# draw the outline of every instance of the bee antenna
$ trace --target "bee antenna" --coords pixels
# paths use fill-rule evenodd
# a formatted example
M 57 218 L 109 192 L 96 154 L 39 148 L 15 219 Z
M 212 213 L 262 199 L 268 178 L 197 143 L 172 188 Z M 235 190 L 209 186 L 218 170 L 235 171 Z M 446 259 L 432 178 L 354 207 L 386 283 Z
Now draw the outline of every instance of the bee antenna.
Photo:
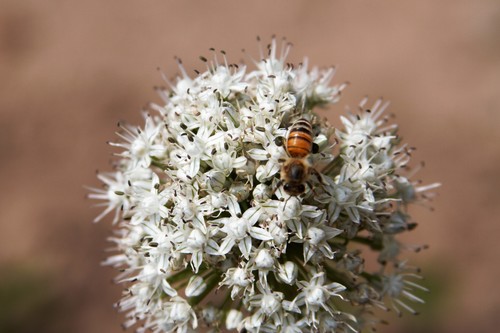
M 275 194 L 275 193 L 278 189 L 283 183 L 283 181 L 281 180 L 279 180 L 272 192 L 271 196 Z

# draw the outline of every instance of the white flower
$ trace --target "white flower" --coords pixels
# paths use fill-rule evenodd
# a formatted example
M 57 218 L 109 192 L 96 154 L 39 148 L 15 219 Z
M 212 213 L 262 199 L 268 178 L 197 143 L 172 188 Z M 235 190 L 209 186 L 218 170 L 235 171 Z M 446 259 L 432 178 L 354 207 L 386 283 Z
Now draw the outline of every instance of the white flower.
M 247 85 L 245 82 L 242 82 L 246 68 L 243 66 L 235 71 L 231 71 L 231 69 L 226 66 L 214 66 L 211 72 L 206 72 L 205 78 L 210 88 L 219 92 L 223 96 L 221 97 L 227 98 L 231 92 L 242 92 Z
M 128 185 L 126 180 L 121 172 L 116 172 L 114 173 L 98 173 L 97 176 L 101 182 L 105 185 L 105 189 L 90 188 L 95 193 L 91 193 L 87 196 L 92 199 L 102 200 L 106 201 L 97 205 L 98 206 L 106 206 L 105 210 L 98 216 L 94 220 L 94 222 L 98 222 L 106 215 L 114 210 L 115 212 L 113 220 L 113 223 L 118 223 L 120 210 L 128 212 L 130 205 L 128 189 Z
M 151 116 L 147 115 L 144 117 L 146 118 L 144 129 L 137 129 L 127 126 L 121 126 L 124 132 L 125 133 L 116 133 L 126 142 L 120 143 L 110 143 L 111 145 L 127 149 L 120 155 L 131 160 L 133 166 L 138 165 L 144 168 L 149 167 L 152 157 L 162 157 L 166 151 L 166 147 L 161 143 L 161 139 L 163 124 L 159 123 L 155 123 Z
M 315 113 L 317 107 L 337 103 L 346 84 L 331 84 L 335 71 L 333 67 L 322 69 L 309 66 L 307 58 L 298 66 L 285 62 L 291 45 L 285 43 L 281 48 L 274 38 L 252 67 L 228 63 L 224 52 L 210 60 L 201 57 L 207 68 L 192 79 L 178 59 L 181 76 L 171 82 L 165 78 L 169 89 L 158 89 L 163 104 L 151 104 L 152 114 L 146 114 L 143 127 L 120 125 L 120 142 L 110 144 L 119 150 L 113 173 L 99 173 L 97 177 L 104 185 L 103 189 L 91 189 L 90 197 L 104 208 L 95 221 L 113 212 L 114 235 L 109 238 L 114 252 L 104 263 L 121 270 L 115 281 L 128 285 L 117 307 L 126 313 L 125 327 L 137 325 L 137 332 L 180 333 L 204 331 L 216 332 L 222 328 L 259 333 L 340 332 L 362 331 L 371 320 L 370 306 L 415 312 L 406 301 L 422 302 L 411 290 L 424 288 L 411 281 L 417 277 L 401 257 L 407 247 L 399 240 L 398 235 L 417 226 L 408 213 L 409 205 L 430 200 L 436 184 L 423 185 L 412 178 L 421 166 L 410 169 L 411 147 L 401 142 L 396 126 L 383 114 L 389 104 L 379 99 L 367 110 L 367 99 L 362 101 L 357 112 L 341 117 L 342 128 L 336 129 Z M 308 169 L 302 182 L 307 190 L 301 195 L 289 195 L 283 185 L 292 175 L 286 175 L 282 167 L 289 154 L 287 135 L 292 124 L 301 117 L 312 124 L 311 138 L 305 135 L 304 142 L 312 141 L 312 150 L 306 157 Z M 365 252 L 378 253 L 379 269 L 367 270 Z
M 302 291 L 297 296 L 294 300 L 294 302 L 297 306 L 306 305 L 306 314 L 312 325 L 317 326 L 319 322 L 317 316 L 318 311 L 322 308 L 326 310 L 326 312 L 331 314 L 333 310 L 329 302 L 330 297 L 333 296 L 342 297 L 340 294 L 346 287 L 338 283 L 325 284 L 325 274 L 321 272 L 313 275 L 310 281 L 300 281 L 298 284 Z
M 169 195 L 167 191 L 163 191 L 160 187 L 159 177 L 155 174 L 153 174 L 151 181 L 145 188 L 142 184 L 137 186 L 132 185 L 133 196 L 134 200 L 131 202 L 134 204 L 133 213 L 131 221 L 132 224 L 138 224 L 148 219 L 151 219 L 156 222 L 168 216 L 168 210 L 165 206 L 169 198 Z
M 226 319 L 226 328 L 230 330 L 235 329 L 236 329 L 241 322 L 243 318 L 243 314 L 239 311 L 234 309 L 231 309 L 228 313 Z
M 297 239 L 296 242 L 304 243 L 303 251 L 304 261 L 307 263 L 313 256 L 322 255 L 329 259 L 333 259 L 334 253 L 329 245 L 329 241 L 334 237 L 342 233 L 342 230 L 326 226 L 323 222 L 318 224 L 310 225 L 307 229 L 306 236 L 302 239 Z
M 269 232 L 262 228 L 258 227 L 254 227 L 254 225 L 259 219 L 261 212 L 258 208 L 250 208 L 244 212 L 243 216 L 239 217 L 235 215 L 229 218 L 222 218 L 215 221 L 222 224 L 220 230 L 226 234 L 226 237 L 222 240 L 222 244 L 220 246 L 220 255 L 225 255 L 237 244 L 240 251 L 243 256 L 248 259 L 252 246 L 252 238 L 263 241 L 273 239 Z
M 221 315 L 224 313 L 222 311 L 211 304 L 207 304 L 202 311 L 202 317 L 206 324 L 210 326 L 214 325 L 218 325 L 221 319 Z M 215 333 L 215 331 L 211 331 L 213 332 Z
M 281 310 L 284 297 L 283 293 L 279 292 L 273 292 L 269 290 L 260 289 L 261 293 L 250 297 L 249 304 L 250 309 L 255 309 L 253 315 L 244 320 L 248 323 L 244 323 L 246 327 L 257 328 L 261 327 L 265 320 L 271 320 L 272 324 L 277 326 L 281 324 L 283 315 Z
M 421 277 L 416 273 L 414 268 L 408 267 L 405 262 L 400 262 L 396 264 L 394 272 L 388 275 L 384 275 L 380 286 L 382 296 L 387 296 L 391 301 L 392 308 L 400 315 L 402 308 L 414 314 L 418 313 L 410 306 L 405 302 L 408 301 L 419 303 L 425 303 L 422 299 L 413 294 L 414 290 L 428 291 L 428 289 L 410 280 L 421 279 Z
M 168 323 L 174 329 L 178 332 L 186 332 L 189 327 L 196 328 L 198 326 L 196 314 L 189 304 L 183 299 L 177 296 L 173 297 L 171 301 L 165 303 L 166 316 Z
M 201 229 L 189 229 L 185 230 L 188 234 L 187 238 L 183 239 L 182 243 L 179 246 L 179 251 L 183 253 L 191 254 L 190 262 L 194 272 L 197 273 L 203 261 L 203 257 L 205 253 L 211 255 L 218 255 L 218 246 L 213 239 L 210 239 L 207 234 L 206 236 Z
M 298 274 L 298 268 L 297 266 L 294 262 L 288 261 L 284 263 L 284 264 L 279 266 L 277 277 L 282 281 L 288 285 L 290 285 L 294 284 L 297 278 Z
M 198 296 L 205 291 L 207 286 L 205 282 L 202 277 L 193 275 L 190 279 L 185 291 L 186 296 L 189 297 L 193 297 Z
M 232 268 L 228 269 L 225 274 L 224 279 L 221 283 L 221 285 L 228 285 L 231 289 L 231 298 L 235 299 L 238 293 L 242 290 L 244 294 L 253 295 L 254 291 L 253 281 L 254 283 L 254 277 L 251 271 L 244 265 L 240 265 L 240 267 Z
M 295 89 L 301 98 L 309 103 L 314 103 L 323 104 L 328 102 L 330 103 L 334 103 L 338 101 L 340 93 L 345 87 L 345 85 L 335 86 L 329 85 L 335 73 L 335 68 L 331 67 L 324 71 L 319 70 L 318 68 L 314 67 L 309 71 L 308 66 L 308 59 L 306 58 L 298 69 L 293 83 Z

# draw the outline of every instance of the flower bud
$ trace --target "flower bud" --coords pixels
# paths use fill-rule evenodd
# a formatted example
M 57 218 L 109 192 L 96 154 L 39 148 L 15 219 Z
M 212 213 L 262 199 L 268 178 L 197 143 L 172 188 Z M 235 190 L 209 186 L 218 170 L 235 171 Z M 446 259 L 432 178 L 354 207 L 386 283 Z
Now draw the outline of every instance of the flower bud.
M 191 307 L 187 302 L 183 301 L 177 301 L 171 306 L 169 315 L 171 319 L 175 322 L 184 322 L 189 319 L 190 311 L 191 311 Z
M 214 170 L 211 170 L 205 173 L 205 174 L 208 179 L 208 187 L 214 192 L 221 192 L 223 189 L 226 181 L 226 177 L 223 172 Z
M 260 269 L 267 270 L 271 269 L 274 265 L 274 259 L 271 255 L 268 249 L 263 249 L 259 250 L 257 255 L 255 259 L 255 266 Z
M 270 187 L 264 184 L 259 184 L 254 188 L 253 193 L 253 197 L 256 201 L 261 202 L 263 202 L 267 200 L 271 197 L 271 191 Z
M 190 278 L 190 279 L 188 284 L 185 290 L 185 293 L 187 297 L 195 297 L 201 295 L 205 290 L 207 286 L 202 277 L 194 275 Z
M 240 202 L 249 197 L 250 191 L 249 185 L 247 185 L 241 182 L 234 182 L 231 186 L 229 190 L 231 194 L 232 194 L 236 197 L 238 202 Z
M 314 227 L 310 227 L 307 232 L 307 236 L 309 239 L 309 243 L 313 245 L 317 245 L 321 243 L 325 238 L 326 235 L 324 230 Z
M 204 234 L 198 229 L 193 229 L 190 233 L 187 239 L 187 244 L 190 248 L 195 249 L 201 249 L 206 242 L 206 239 Z
M 289 285 L 293 285 L 295 283 L 298 273 L 298 268 L 295 263 L 291 262 L 292 261 L 288 261 L 284 263 L 285 264 L 279 266 L 278 272 L 277 276 L 280 280 Z
M 240 311 L 233 309 L 231 309 L 228 313 L 226 319 L 226 328 L 229 330 L 236 329 L 243 319 L 243 315 Z

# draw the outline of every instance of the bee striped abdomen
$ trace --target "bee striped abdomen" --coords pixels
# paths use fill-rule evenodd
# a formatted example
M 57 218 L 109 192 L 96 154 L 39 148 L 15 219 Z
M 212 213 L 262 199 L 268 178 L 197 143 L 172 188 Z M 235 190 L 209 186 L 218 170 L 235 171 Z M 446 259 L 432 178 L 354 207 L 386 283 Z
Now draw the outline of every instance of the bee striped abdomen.
M 312 137 L 312 127 L 309 121 L 303 118 L 301 118 L 294 122 L 290 130 L 287 140 L 287 150 L 290 157 L 299 158 L 305 157 L 311 153 L 313 140 Z

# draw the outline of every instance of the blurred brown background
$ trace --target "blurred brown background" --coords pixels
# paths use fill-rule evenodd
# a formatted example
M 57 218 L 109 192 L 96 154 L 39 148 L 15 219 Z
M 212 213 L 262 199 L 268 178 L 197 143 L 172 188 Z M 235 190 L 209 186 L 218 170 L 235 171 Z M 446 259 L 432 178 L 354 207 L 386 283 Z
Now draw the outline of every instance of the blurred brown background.
M 444 183 L 434 204 L 435 212 L 421 206 L 412 210 L 419 227 L 406 238 L 409 242 L 430 244 L 430 249 L 417 256 L 408 253 L 414 263 L 422 267 L 427 286 L 432 290 L 420 317 L 391 318 L 391 325 L 379 331 L 420 332 L 496 332 L 500 324 L 499 261 L 500 199 L 500 4 L 499 0 L 331 1 L 184 1 L 150 0 L 70 1 L 0 0 L 0 268 L 0 332 L 120 332 L 121 316 L 111 306 L 120 296 L 121 288 L 110 283 L 116 272 L 100 265 L 111 229 L 110 220 L 95 225 L 90 222 L 100 212 L 86 199 L 83 185 L 98 186 L 94 170 L 109 171 L 112 149 L 104 143 L 115 138 L 117 120 L 143 124 L 139 110 L 149 101 L 160 101 L 152 87 L 162 84 L 158 66 L 171 77 L 178 72 L 173 56 L 181 57 L 187 69 L 204 68 L 197 56 L 209 54 L 208 48 L 225 49 L 233 63 L 243 59 L 242 47 L 257 57 L 257 34 L 267 41 L 273 33 L 295 43 L 289 60 L 298 62 L 306 55 L 318 66 L 339 65 L 335 82 L 351 81 L 341 103 L 328 112 L 336 120 L 346 104 L 355 105 L 366 93 L 374 98 L 382 95 L 393 102 L 389 110 L 396 114 L 405 141 L 417 147 L 413 163 L 426 160 L 427 166 L 418 176 L 428 182 Z

